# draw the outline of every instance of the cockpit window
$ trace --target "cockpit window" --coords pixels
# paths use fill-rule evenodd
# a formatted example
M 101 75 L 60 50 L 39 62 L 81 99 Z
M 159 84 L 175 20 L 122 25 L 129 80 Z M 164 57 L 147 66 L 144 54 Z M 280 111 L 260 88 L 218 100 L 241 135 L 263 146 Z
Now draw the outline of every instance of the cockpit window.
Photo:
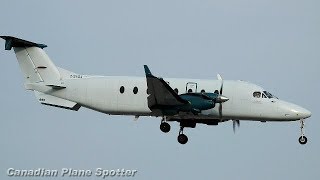
M 264 94 L 269 98 L 275 98 L 272 94 L 266 91 L 263 91 Z
M 263 91 L 264 94 L 269 98 L 274 98 L 279 99 L 277 97 L 266 91 Z
M 258 98 L 262 97 L 261 96 L 261 92 L 257 91 L 253 93 L 253 97 Z
M 253 97 L 258 98 L 262 98 L 260 97 L 265 98 L 272 98 L 279 99 L 277 97 L 266 91 L 260 92 L 261 91 L 256 91 L 253 93 Z
M 263 98 L 267 98 L 267 97 L 263 92 L 262 97 Z

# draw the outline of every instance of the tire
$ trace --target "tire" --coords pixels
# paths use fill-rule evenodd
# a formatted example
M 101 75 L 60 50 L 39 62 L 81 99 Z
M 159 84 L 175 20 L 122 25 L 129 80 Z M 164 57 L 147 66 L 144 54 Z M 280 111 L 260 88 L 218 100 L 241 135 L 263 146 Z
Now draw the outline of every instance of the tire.
M 307 137 L 305 136 L 300 136 L 299 138 L 299 142 L 302 146 L 303 145 L 307 143 Z
M 164 122 L 160 124 L 160 130 L 165 133 L 168 133 L 169 132 L 171 128 L 170 124 L 166 123 L 168 122 Z
M 177 139 L 180 144 L 186 144 L 188 141 L 188 137 L 184 134 L 180 134 Z

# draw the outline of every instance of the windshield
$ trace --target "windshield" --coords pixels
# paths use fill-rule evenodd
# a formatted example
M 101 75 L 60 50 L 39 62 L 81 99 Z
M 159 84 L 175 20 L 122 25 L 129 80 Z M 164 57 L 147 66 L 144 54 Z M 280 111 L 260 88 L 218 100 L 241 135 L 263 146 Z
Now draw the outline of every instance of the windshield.
M 274 98 L 279 99 L 277 97 L 266 91 L 263 91 L 264 94 L 269 98 Z

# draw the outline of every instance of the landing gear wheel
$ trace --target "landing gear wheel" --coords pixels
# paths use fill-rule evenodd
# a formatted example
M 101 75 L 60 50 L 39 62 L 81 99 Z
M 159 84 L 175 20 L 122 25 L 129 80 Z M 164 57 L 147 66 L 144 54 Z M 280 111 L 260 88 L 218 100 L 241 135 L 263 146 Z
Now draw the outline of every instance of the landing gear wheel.
M 188 141 L 188 137 L 184 134 L 179 134 L 177 139 L 180 144 L 186 144 Z
M 304 124 L 304 119 L 301 119 L 300 121 L 301 127 L 300 125 L 301 135 L 299 138 L 299 142 L 302 146 L 303 145 L 307 143 L 307 137 L 303 134 L 306 134 L 304 132 L 304 128 L 305 122 Z
M 302 146 L 303 145 L 307 143 L 307 137 L 305 136 L 300 136 L 299 138 L 299 142 Z
M 160 130 L 165 133 L 168 133 L 169 132 L 171 128 L 170 124 L 169 124 L 166 122 L 162 122 L 160 125 Z

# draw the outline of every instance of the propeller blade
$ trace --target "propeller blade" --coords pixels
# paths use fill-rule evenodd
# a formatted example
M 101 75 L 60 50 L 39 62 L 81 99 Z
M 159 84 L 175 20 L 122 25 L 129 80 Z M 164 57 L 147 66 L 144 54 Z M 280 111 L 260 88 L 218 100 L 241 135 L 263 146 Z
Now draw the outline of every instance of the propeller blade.
M 220 79 L 221 83 L 220 91 L 217 90 L 214 92 L 218 94 L 219 93 L 218 97 L 216 97 L 215 102 L 218 103 L 219 103 L 219 118 L 221 122 L 223 117 L 222 111 L 223 107 L 222 108 L 222 103 L 223 103 L 229 100 L 229 98 L 226 98 L 228 97 L 222 95 L 223 91 L 223 85 L 224 83 L 222 78 L 220 74 L 217 74 L 217 77 L 219 81 Z
M 221 80 L 220 95 L 222 95 L 223 89 L 223 80 Z
M 221 85 L 219 93 L 219 97 L 218 95 L 217 100 L 219 103 L 219 118 L 221 122 L 222 120 L 222 99 L 223 85 L 223 80 L 220 74 L 217 75 L 218 80 L 219 80 L 221 81 Z
M 222 78 L 220 74 L 217 74 L 217 78 L 218 80 L 222 80 Z
M 222 120 L 222 103 L 219 103 L 219 118 L 221 122 Z
M 238 120 L 232 120 L 233 124 L 233 132 L 235 133 L 236 129 L 236 125 L 239 129 L 240 127 L 240 121 Z

